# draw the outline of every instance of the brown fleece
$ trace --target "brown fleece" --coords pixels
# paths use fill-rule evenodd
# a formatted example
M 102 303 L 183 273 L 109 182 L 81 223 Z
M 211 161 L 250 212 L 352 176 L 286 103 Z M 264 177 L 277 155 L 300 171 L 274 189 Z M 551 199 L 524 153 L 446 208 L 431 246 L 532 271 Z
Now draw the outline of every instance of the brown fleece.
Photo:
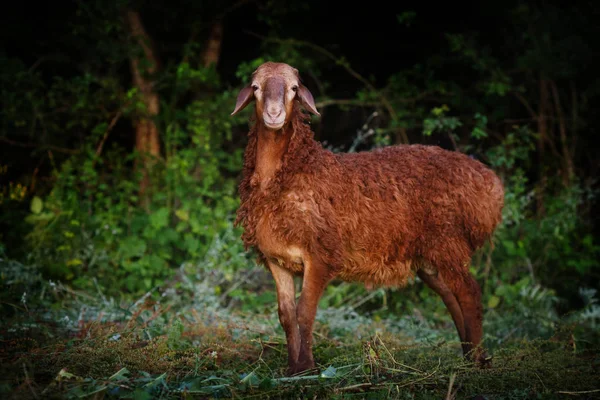
M 474 251 L 488 240 L 501 219 L 504 197 L 503 185 L 498 177 L 482 163 L 458 152 L 448 151 L 435 146 L 415 145 L 391 146 L 366 152 L 333 154 L 315 141 L 306 114 L 302 113 L 299 101 L 295 100 L 287 108 L 288 114 L 285 125 L 277 131 L 267 129 L 262 122 L 262 106 L 257 105 L 244 156 L 243 178 L 239 187 L 241 202 L 235 222 L 244 228 L 242 238 L 246 248 L 258 249 L 259 261 L 267 266 L 276 264 L 296 274 L 305 275 L 304 287 L 308 287 L 306 266 L 311 265 L 310 280 L 314 280 L 316 302 L 325 285 L 334 278 L 363 283 L 367 286 L 402 287 L 418 270 L 433 278 L 425 282 L 443 297 L 453 317 L 462 341 L 477 347 L 481 340 L 482 311 L 479 286 L 469 273 L 469 264 Z M 302 348 L 300 358 L 304 358 L 309 368 L 312 362 L 312 353 L 303 356 Z M 305 299 L 300 302 L 315 303 Z M 465 352 L 473 348 L 468 345 Z

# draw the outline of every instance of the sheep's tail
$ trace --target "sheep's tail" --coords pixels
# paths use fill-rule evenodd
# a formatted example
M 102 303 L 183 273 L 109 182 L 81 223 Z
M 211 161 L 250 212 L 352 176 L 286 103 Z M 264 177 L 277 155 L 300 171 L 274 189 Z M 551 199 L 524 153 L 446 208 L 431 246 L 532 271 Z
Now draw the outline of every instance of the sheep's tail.
M 481 247 L 488 241 L 492 249 L 494 248 L 493 238 L 493 234 L 497 227 L 502 222 L 502 210 L 504 206 L 504 187 L 499 177 L 491 171 L 489 175 L 486 179 L 487 184 L 484 192 L 481 196 L 478 212 L 475 215 L 477 219 L 475 226 L 478 228 L 470 230 L 470 239 L 473 250 Z

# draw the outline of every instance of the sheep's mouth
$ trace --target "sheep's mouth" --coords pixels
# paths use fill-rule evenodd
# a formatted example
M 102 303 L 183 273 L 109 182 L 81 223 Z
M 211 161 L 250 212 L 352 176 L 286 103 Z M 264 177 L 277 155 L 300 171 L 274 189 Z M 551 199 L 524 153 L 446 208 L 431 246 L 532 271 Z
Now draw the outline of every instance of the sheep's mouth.
M 285 117 L 284 115 L 280 115 L 280 116 L 274 119 L 271 118 L 267 116 L 263 116 L 265 126 L 270 129 L 275 130 L 281 129 L 283 126 L 285 122 Z
M 266 122 L 265 121 L 265 126 L 270 129 L 273 130 L 278 130 L 282 128 L 284 124 L 283 123 L 277 124 L 270 124 Z

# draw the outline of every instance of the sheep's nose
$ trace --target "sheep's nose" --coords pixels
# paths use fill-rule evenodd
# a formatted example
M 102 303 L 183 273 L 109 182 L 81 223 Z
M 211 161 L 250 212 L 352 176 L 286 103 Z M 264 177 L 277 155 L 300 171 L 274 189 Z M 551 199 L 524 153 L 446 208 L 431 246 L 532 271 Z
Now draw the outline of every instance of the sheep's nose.
M 279 108 L 275 109 L 269 109 L 267 110 L 267 114 L 270 118 L 275 119 L 281 114 L 282 110 Z

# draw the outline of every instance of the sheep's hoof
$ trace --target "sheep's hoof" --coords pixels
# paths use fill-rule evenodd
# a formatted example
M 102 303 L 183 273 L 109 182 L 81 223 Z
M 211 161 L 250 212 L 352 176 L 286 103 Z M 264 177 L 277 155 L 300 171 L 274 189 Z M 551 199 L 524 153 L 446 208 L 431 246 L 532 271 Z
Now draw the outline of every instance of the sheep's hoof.
M 483 353 L 477 358 L 476 362 L 477 366 L 481 369 L 488 369 L 492 368 L 492 357 L 487 355 L 486 353 Z
M 492 368 L 492 357 L 487 355 L 486 351 L 480 350 L 476 350 L 474 354 L 470 357 L 477 367 L 481 369 L 487 369 Z
M 492 368 L 492 357 L 488 355 L 486 351 L 480 348 L 475 348 L 465 353 L 466 360 L 474 364 L 477 368 L 482 369 L 487 369 Z

